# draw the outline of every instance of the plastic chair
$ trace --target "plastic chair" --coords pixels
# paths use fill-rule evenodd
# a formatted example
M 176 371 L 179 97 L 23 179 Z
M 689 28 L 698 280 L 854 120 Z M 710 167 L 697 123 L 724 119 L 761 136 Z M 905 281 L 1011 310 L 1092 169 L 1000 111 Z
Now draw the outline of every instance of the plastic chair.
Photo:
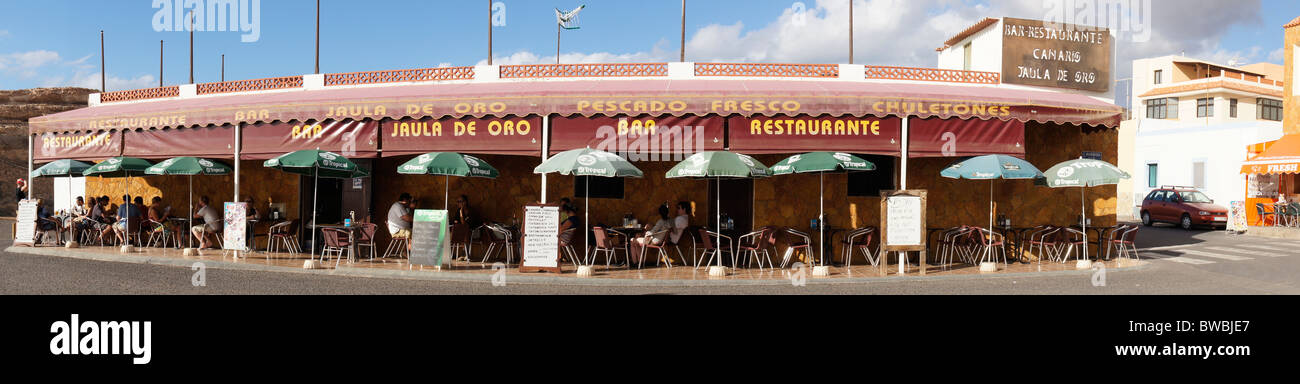
M 758 257 L 760 253 L 767 259 L 769 267 L 775 268 L 775 264 L 768 251 L 768 247 L 774 239 L 775 230 L 771 228 L 766 227 L 757 231 L 744 235 L 737 239 L 737 252 L 746 256 L 747 260 L 747 268 L 752 266 L 756 259 L 759 263 L 760 271 L 764 269 L 763 264 L 763 260 Z
M 1009 262 L 1006 250 L 1006 242 L 1004 236 L 989 229 L 976 227 L 976 240 L 979 241 L 979 247 L 982 251 L 980 252 L 982 256 L 980 260 L 982 264 L 986 257 L 990 257 L 993 263 L 997 263 L 997 251 L 1001 252 L 1003 262 L 1004 266 L 1009 266 Z
M 515 243 L 513 238 L 513 234 L 509 229 L 497 224 L 485 224 L 481 227 L 490 235 L 485 239 L 488 247 L 480 264 L 485 266 L 487 261 L 504 250 L 506 254 L 506 265 L 512 264 Z
M 352 254 L 352 243 L 348 241 L 349 232 L 343 230 L 332 228 L 322 228 L 321 233 L 324 240 L 324 247 L 322 250 L 322 261 L 326 260 L 331 254 L 335 255 L 334 259 L 336 260 L 335 268 L 337 268 L 343 256 L 343 252 L 347 252 L 349 261 L 352 262 L 355 255 Z
M 571 228 L 564 231 L 559 234 L 559 246 L 565 255 L 575 267 L 584 264 L 580 264 L 583 260 L 578 258 L 576 251 L 572 245 L 573 238 L 576 232 L 576 228 Z
M 165 224 L 151 220 L 147 220 L 144 225 L 145 229 L 148 233 L 147 240 L 147 247 L 154 248 L 168 248 L 169 241 L 172 241 L 174 234 Z
M 1276 212 L 1267 211 L 1265 203 L 1257 203 L 1256 206 L 1258 219 L 1257 226 L 1261 226 L 1265 223 L 1267 218 L 1273 217 L 1275 225 L 1277 221 Z
M 1134 260 L 1141 260 L 1135 245 L 1140 226 L 1130 226 L 1125 230 L 1119 234 L 1118 238 L 1114 239 L 1111 243 L 1117 248 L 1119 257 L 1123 257 L 1127 258 L 1127 255 L 1131 253 Z
M 390 238 L 390 242 L 385 251 L 382 257 L 384 259 L 395 257 L 400 258 L 409 258 L 409 234 L 408 237 L 396 237 L 394 236 Z
M 369 249 L 369 261 L 373 261 L 376 257 L 377 252 L 375 242 L 375 236 L 378 229 L 378 225 L 373 223 L 357 223 L 355 230 L 357 235 L 356 244 L 357 247 L 365 247 Z
M 868 227 L 856 230 L 846 235 L 844 240 L 845 246 L 843 252 L 846 268 L 851 268 L 853 259 L 853 251 L 857 250 L 861 252 L 869 263 L 874 267 L 878 267 L 880 258 L 878 251 L 873 254 L 870 248 L 877 230 L 875 227 Z
M 787 248 L 786 254 L 780 267 L 784 270 L 792 260 L 796 251 L 803 251 L 814 264 L 817 263 L 811 251 L 811 240 L 809 235 L 805 233 L 789 228 L 784 228 L 783 231 L 788 235 L 799 238 L 802 242 L 790 244 Z
M 597 254 L 605 254 L 606 267 L 609 268 L 613 259 L 617 258 L 617 251 L 624 251 L 625 261 L 627 260 L 627 250 L 619 246 L 615 240 L 622 236 L 615 233 L 606 232 L 605 228 L 601 227 L 593 227 L 592 232 L 595 243 L 595 247 L 591 253 L 589 264 L 594 264 Z
M 650 234 L 645 237 L 646 242 L 641 248 L 641 256 L 638 268 L 643 269 L 645 258 L 650 249 L 654 249 L 658 256 L 657 265 L 661 265 L 666 260 L 669 269 L 673 268 L 672 267 L 671 259 L 664 248 L 665 241 L 658 244 L 654 243 L 654 239 L 661 238 L 666 238 L 670 230 L 666 230 Z
M 286 251 L 291 255 L 295 256 L 301 252 L 298 236 L 299 220 L 292 220 L 273 225 L 268 230 L 268 254 L 274 254 L 280 251 Z
M 712 266 L 714 257 L 722 257 L 722 253 L 730 253 L 732 256 L 732 262 L 733 268 L 736 264 L 737 260 L 732 239 L 724 235 L 701 228 L 699 232 L 704 252 L 700 255 L 700 259 L 704 259 L 704 255 L 708 255 L 707 261 L 702 266 Z M 697 269 L 701 268 L 701 264 L 697 261 L 694 267 Z M 721 239 L 720 244 L 714 244 L 714 239 Z

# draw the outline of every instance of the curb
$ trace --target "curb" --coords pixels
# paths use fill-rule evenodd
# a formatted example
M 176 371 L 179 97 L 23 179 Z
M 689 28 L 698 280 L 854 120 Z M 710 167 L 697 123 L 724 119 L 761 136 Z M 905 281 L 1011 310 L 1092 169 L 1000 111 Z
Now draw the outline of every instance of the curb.
M 190 268 L 196 263 L 203 263 L 207 269 L 285 273 L 361 278 L 428 281 L 493 283 L 493 273 L 461 273 L 452 271 L 386 270 L 340 266 L 333 270 L 310 270 L 298 268 L 241 263 L 222 260 L 190 260 L 167 257 L 124 255 L 101 253 L 69 253 L 57 248 L 7 247 L 4 252 L 10 253 L 84 260 Z M 746 286 L 787 286 L 792 283 L 787 279 L 682 280 L 660 280 L 583 278 L 548 275 L 526 275 L 510 274 L 506 279 L 509 284 L 575 286 L 713 287 Z M 838 278 L 830 279 L 812 277 L 810 271 L 806 282 L 810 285 L 840 285 L 903 282 L 961 280 L 1008 279 L 1058 276 L 1090 275 L 1092 270 L 1069 270 L 1065 271 L 1031 272 L 990 275 L 917 276 L 869 277 Z M 1128 272 L 1145 270 L 1153 264 L 1147 263 L 1142 265 L 1113 270 Z

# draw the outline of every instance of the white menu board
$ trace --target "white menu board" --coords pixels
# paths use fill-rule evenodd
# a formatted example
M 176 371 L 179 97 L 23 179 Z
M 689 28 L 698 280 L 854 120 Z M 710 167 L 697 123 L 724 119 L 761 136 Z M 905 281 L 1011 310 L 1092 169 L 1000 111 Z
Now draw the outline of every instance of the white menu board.
M 922 226 L 922 198 L 917 196 L 895 196 L 887 198 L 887 217 L 886 246 L 921 246 L 924 242 L 924 230 Z
M 525 208 L 525 216 L 523 232 L 523 258 L 522 263 L 523 267 L 540 268 L 559 268 L 559 207 L 551 206 L 530 206 Z
M 247 216 L 248 203 L 238 203 L 228 202 L 224 204 L 223 249 L 226 250 L 243 251 L 247 249 L 246 232 L 248 223 Z
M 37 213 L 37 205 L 35 200 L 24 200 L 19 203 L 16 219 L 15 237 L 14 244 L 27 245 L 33 245 L 36 227 Z

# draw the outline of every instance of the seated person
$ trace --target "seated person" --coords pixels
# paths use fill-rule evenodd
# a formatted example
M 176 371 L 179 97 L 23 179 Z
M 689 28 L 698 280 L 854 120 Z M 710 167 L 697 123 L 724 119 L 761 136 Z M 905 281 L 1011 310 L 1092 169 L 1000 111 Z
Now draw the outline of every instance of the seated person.
M 202 196 L 200 199 L 199 209 L 195 214 L 195 218 L 201 218 L 205 222 L 190 229 L 191 234 L 199 241 L 199 249 L 203 249 L 216 248 L 207 240 L 211 237 L 214 238 L 219 235 L 223 225 L 222 213 L 217 209 L 210 205 L 210 200 L 208 196 Z
M 157 234 L 167 231 L 171 232 L 174 237 L 176 244 L 180 244 L 181 234 L 177 229 L 175 223 L 168 221 L 171 216 L 169 207 L 165 206 L 160 196 L 156 196 L 151 199 L 151 204 L 148 209 L 148 219 L 153 222 L 158 224 L 151 229 Z
M 685 231 L 690 227 L 691 211 L 691 205 L 687 202 L 679 202 L 677 208 L 677 215 L 673 223 L 673 228 L 670 234 L 670 244 L 679 244 Z
M 673 223 L 669 214 L 670 210 L 667 204 L 663 204 L 658 209 L 659 220 L 652 226 L 647 225 L 648 230 L 641 236 L 635 239 L 631 243 L 631 251 L 628 257 L 630 264 L 641 264 L 645 245 L 649 244 L 654 245 L 661 245 L 668 237 L 673 227 Z
M 399 200 L 390 207 L 387 217 L 387 227 L 393 239 L 409 239 L 411 235 L 412 224 L 413 220 L 413 197 L 408 193 L 403 193 L 399 196 Z
M 46 201 L 43 199 L 36 199 L 37 209 L 37 235 L 36 242 L 41 242 L 51 232 L 57 231 L 59 226 L 57 224 L 52 214 L 52 210 L 46 205 Z
M 136 196 L 133 204 L 128 196 L 123 196 L 123 204 L 119 207 L 117 215 L 117 221 L 113 226 L 113 230 L 119 240 L 122 244 L 126 244 L 132 231 L 138 231 L 140 224 L 143 220 L 144 216 L 144 212 L 141 208 L 143 204 L 143 197 Z
M 117 221 L 109 206 L 109 200 L 107 196 L 102 196 L 97 199 L 92 211 L 91 217 L 95 222 L 93 227 L 99 234 L 99 239 L 101 243 L 107 242 L 109 236 L 112 232 L 112 224 Z
M 69 211 L 69 217 L 64 223 L 64 229 L 68 231 L 73 240 L 75 240 L 77 231 L 82 228 L 82 222 L 89 219 L 89 209 L 87 206 L 83 197 L 78 196 L 74 205 Z
M 575 235 L 580 224 L 577 215 L 576 209 L 571 205 L 565 205 L 560 208 L 560 212 L 562 217 L 568 216 L 560 222 L 560 225 L 558 230 L 560 234 L 560 247 L 563 247 L 571 245 L 572 239 Z

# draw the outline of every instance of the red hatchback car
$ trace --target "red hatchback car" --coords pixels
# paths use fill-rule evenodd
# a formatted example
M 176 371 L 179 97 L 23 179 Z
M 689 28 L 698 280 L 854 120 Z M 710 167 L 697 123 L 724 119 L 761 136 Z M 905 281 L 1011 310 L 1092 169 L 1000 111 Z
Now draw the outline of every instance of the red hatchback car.
M 1184 187 L 1162 187 L 1151 192 L 1143 201 L 1141 209 L 1141 217 L 1144 225 L 1151 226 L 1158 222 L 1175 224 L 1184 229 L 1190 230 L 1195 227 L 1209 227 L 1217 229 L 1225 229 L 1228 221 L 1228 208 L 1216 204 L 1204 194 L 1192 188 Z

